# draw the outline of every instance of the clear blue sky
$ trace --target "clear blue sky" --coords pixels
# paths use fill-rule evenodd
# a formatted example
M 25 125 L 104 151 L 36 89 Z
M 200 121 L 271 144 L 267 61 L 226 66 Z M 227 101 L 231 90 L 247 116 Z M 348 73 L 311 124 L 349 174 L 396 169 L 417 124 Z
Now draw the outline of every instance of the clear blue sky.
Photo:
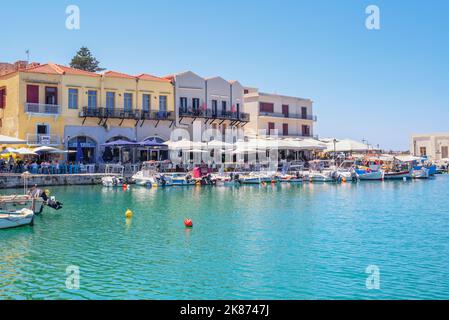
M 10 62 L 26 58 L 24 51 L 30 48 L 32 61 L 67 64 L 78 48 L 84 45 L 89 47 L 105 68 L 135 74 L 144 72 L 162 75 L 185 70 L 191 70 L 204 76 L 220 75 L 228 79 L 237 79 L 245 85 L 259 87 L 261 91 L 274 92 L 313 99 L 318 121 L 315 132 L 323 137 L 332 136 L 367 140 L 384 148 L 408 149 L 410 133 L 449 131 L 449 0 L 420 1 L 335 0 L 285 1 L 187 1 L 80 1 L 28 1 L 24 3 L 9 0 L 2 2 L 0 61 Z M 81 30 L 71 32 L 65 28 L 65 7 L 71 4 L 79 5 L 81 12 Z M 379 5 L 381 13 L 381 31 L 370 31 L 365 28 L 365 7 L 371 4 Z

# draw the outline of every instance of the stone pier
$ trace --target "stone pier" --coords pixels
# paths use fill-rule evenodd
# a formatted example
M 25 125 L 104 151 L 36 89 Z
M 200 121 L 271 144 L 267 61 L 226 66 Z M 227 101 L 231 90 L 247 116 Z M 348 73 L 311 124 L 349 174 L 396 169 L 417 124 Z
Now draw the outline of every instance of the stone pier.
M 84 185 L 101 184 L 101 178 L 107 174 L 101 173 L 96 173 L 94 174 L 65 174 L 43 175 L 28 175 L 28 185 L 30 186 L 36 184 L 40 187 L 43 186 L 73 185 Z M 23 177 L 19 174 L 6 174 L 0 173 L 0 189 L 11 188 L 18 188 L 23 187 L 24 183 Z

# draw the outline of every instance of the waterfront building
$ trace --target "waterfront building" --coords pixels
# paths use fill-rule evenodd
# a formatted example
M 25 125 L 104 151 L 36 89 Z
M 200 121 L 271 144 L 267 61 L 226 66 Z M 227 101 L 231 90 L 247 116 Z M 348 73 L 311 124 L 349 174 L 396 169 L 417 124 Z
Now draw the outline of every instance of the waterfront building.
M 170 139 L 170 132 L 175 120 L 174 99 L 174 88 L 169 80 L 146 74 L 134 76 L 112 71 L 101 74 L 89 72 L 51 63 L 22 65 L 19 68 L 9 69 L 10 72 L 0 76 L 0 134 L 26 139 L 28 147 L 35 147 L 45 145 L 73 150 L 81 147 L 85 162 L 99 162 L 104 154 L 101 144 L 118 139 L 139 141 L 147 139 L 164 140 Z M 147 150 L 141 150 L 140 154 L 132 156 L 147 159 Z M 76 156 L 69 153 L 69 157 Z
M 244 112 L 243 101 L 243 86 L 237 81 L 229 81 L 217 76 L 216 77 L 204 78 L 190 71 L 170 75 L 163 77 L 173 82 L 175 93 L 175 106 L 177 111 L 176 118 L 176 127 L 186 129 L 193 138 L 193 129 L 196 125 L 196 132 L 203 132 L 207 129 L 213 129 L 218 130 L 223 135 L 227 129 L 234 129 L 243 128 L 249 120 L 249 115 Z
M 445 159 L 449 158 L 449 132 L 447 133 L 423 134 L 412 135 L 410 149 L 410 153 L 415 156 L 426 156 L 433 160 L 438 160 Z
M 313 112 L 313 100 L 276 94 L 265 93 L 261 92 L 256 88 L 244 87 L 244 108 L 249 114 L 250 120 L 245 129 L 245 134 L 250 135 L 258 135 L 261 130 L 266 130 L 266 135 L 274 134 L 276 129 L 279 137 L 290 138 L 318 138 L 314 133 L 313 126 L 317 119 Z

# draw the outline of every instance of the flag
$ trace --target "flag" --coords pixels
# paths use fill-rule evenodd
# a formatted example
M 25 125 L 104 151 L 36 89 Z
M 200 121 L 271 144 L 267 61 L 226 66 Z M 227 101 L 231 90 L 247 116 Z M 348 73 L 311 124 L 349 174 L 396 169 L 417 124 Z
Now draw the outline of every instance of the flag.
M 236 107 L 234 103 L 232 106 L 232 109 L 231 109 L 234 114 L 236 111 Z

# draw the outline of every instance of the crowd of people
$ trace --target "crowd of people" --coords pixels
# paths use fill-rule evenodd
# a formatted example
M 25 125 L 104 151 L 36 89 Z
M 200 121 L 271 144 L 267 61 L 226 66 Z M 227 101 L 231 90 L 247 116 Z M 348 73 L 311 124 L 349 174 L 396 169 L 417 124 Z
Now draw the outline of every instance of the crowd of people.
M 26 160 L 19 158 L 14 159 L 11 154 L 8 159 L 0 158 L 0 173 L 14 173 L 19 174 L 24 172 L 28 172 L 34 174 L 62 174 L 79 173 L 80 169 L 80 165 L 66 161 L 64 162 L 60 162 L 57 160 L 39 160 L 41 159 Z

